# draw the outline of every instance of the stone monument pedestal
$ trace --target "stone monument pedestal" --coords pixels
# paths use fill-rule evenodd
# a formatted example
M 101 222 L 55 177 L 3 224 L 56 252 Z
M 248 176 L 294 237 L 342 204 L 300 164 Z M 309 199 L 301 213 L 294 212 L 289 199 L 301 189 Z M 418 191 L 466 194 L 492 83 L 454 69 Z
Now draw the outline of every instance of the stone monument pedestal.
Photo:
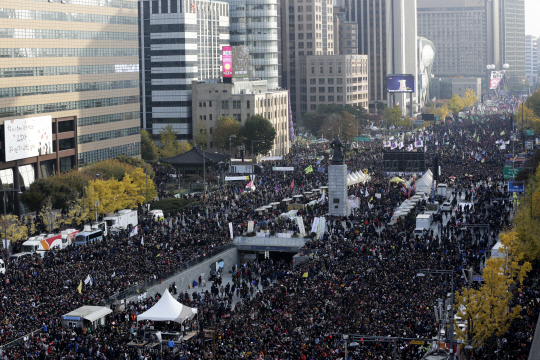
M 347 184 L 347 164 L 332 164 L 328 166 L 328 180 L 329 187 L 328 192 L 329 214 L 336 216 L 348 216 L 351 211 L 348 199 Z

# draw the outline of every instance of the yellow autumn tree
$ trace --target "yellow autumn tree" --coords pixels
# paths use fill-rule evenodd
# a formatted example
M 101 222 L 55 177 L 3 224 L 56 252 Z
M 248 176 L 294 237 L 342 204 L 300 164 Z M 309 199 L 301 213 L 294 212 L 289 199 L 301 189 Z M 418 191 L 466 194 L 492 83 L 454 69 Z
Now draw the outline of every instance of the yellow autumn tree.
M 61 220 L 63 225 L 70 226 L 74 225 L 79 225 L 87 218 L 90 211 L 89 207 L 82 208 L 82 199 L 78 199 L 72 202 L 68 206 L 67 214 Z
M 128 177 L 124 177 L 123 181 L 125 184 L 125 190 L 129 198 L 133 200 L 133 201 L 129 207 L 136 207 L 137 204 L 142 204 L 146 202 L 146 198 L 147 192 L 146 186 L 148 185 L 148 196 L 149 202 L 157 196 L 157 192 L 153 180 L 149 178 L 147 179 L 143 169 L 137 167 Z
M 9 239 L 11 243 L 13 243 L 19 240 L 27 239 L 28 229 L 24 222 L 20 221 L 18 216 L 11 214 L 6 215 L 4 218 L 3 214 L 0 218 L 0 233 L 3 239 Z
M 463 98 L 462 99 L 463 103 L 465 107 L 471 107 L 476 103 L 478 102 L 478 99 L 475 93 L 471 88 L 467 89 Z
M 534 111 L 525 105 L 520 104 L 518 108 L 518 114 L 515 118 L 516 124 L 518 129 L 538 129 L 540 125 L 540 118 L 536 115 Z
M 486 261 L 486 266 L 483 271 L 483 283 L 478 290 L 468 289 L 456 294 L 456 305 L 457 315 L 471 322 L 470 334 L 471 346 L 476 347 L 485 345 L 488 352 L 493 352 L 497 337 L 503 336 L 509 329 L 514 319 L 518 318 L 522 307 L 512 303 L 514 288 L 521 289 L 521 285 L 526 275 L 532 268 L 530 262 L 523 262 L 523 254 L 519 248 L 519 241 L 515 231 L 500 234 L 502 245 L 500 249 L 501 257 L 492 257 Z

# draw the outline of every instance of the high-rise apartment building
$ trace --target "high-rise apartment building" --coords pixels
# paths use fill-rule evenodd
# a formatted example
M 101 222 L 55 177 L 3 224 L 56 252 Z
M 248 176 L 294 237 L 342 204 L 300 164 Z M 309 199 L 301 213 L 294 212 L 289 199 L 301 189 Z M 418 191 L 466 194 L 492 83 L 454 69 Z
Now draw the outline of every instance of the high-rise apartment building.
M 205 0 L 140 0 L 139 5 L 139 31 L 141 99 L 141 127 L 156 135 L 169 124 L 181 139 L 188 139 L 192 137 L 191 115 L 191 85 L 194 80 L 216 79 L 222 77 L 222 46 L 229 45 L 229 4 L 225 2 Z
M 279 61 L 281 57 L 281 25 L 279 6 L 280 0 L 224 0 L 229 3 L 230 35 L 230 46 L 237 46 L 244 45 L 248 46 L 250 54 L 250 77 L 268 81 L 267 82 L 268 89 L 275 89 L 281 86 L 281 71 Z
M 433 72 L 436 76 L 476 76 L 486 78 L 486 65 L 491 64 L 501 65 L 499 58 L 499 5 L 497 1 L 487 0 L 455 0 L 450 4 L 445 0 L 418 0 L 418 35 L 431 40 L 437 50 L 437 55 L 434 59 Z
M 503 64 L 510 65 L 506 72 L 506 78 L 511 88 L 518 89 L 523 89 L 526 74 L 525 57 L 525 9 L 524 0 L 500 0 L 500 53 L 501 51 L 500 59 Z
M 535 89 L 538 81 L 538 67 L 539 63 L 538 44 L 538 38 L 530 35 L 525 36 L 525 51 L 526 73 L 526 77 L 528 82 L 531 87 Z
M 39 1 L 25 0 L 13 1 L 1 0 L 2 25 L 0 31 L 0 120 L 9 120 L 47 115 L 51 115 L 53 119 L 53 133 L 59 138 L 53 144 L 53 151 L 59 152 L 60 161 L 51 163 L 49 170 L 38 165 L 35 171 L 35 179 L 53 171 L 69 170 L 77 164 L 85 164 L 122 155 L 140 156 L 139 83 L 139 67 L 137 33 L 137 0 L 59 0 Z M 76 141 L 61 141 L 64 124 L 68 126 L 70 134 L 76 134 Z M 70 150 L 77 146 L 76 156 L 63 157 L 62 152 Z M 61 120 L 73 118 L 73 124 Z
M 291 109 L 294 120 L 297 124 L 301 124 L 302 115 L 308 111 L 306 98 L 307 94 L 306 74 L 302 74 L 300 70 L 301 61 L 305 61 L 306 56 L 317 55 L 334 55 L 333 4 L 333 0 L 283 0 L 281 4 L 282 30 L 282 44 L 283 86 L 290 91 L 291 101 Z M 304 100 L 300 101 L 302 96 Z
M 359 26 L 359 54 L 367 54 L 369 58 L 369 94 L 370 108 L 374 110 L 376 102 L 386 102 L 389 106 L 393 103 L 398 104 L 402 109 L 404 113 L 410 102 L 410 97 L 402 94 L 397 94 L 390 99 L 387 94 L 386 79 L 388 74 L 413 74 L 417 79 L 417 29 L 416 0 L 343 0 L 343 5 L 346 9 L 347 20 L 357 22 Z M 413 99 L 413 107 L 418 107 L 415 101 L 418 97 L 415 92 Z
M 321 55 L 317 56 L 308 56 L 302 63 L 301 71 L 306 74 L 305 78 L 308 85 L 308 93 L 303 104 L 310 111 L 315 111 L 318 105 L 325 105 L 334 104 L 360 106 L 368 109 L 368 59 L 367 55 Z

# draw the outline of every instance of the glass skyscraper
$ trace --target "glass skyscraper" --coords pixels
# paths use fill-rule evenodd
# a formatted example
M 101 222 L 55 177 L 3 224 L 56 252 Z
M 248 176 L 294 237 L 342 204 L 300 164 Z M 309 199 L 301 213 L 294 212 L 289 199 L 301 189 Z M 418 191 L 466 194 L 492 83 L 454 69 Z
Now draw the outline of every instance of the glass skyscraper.
M 279 0 L 225 0 L 229 3 L 230 9 L 230 42 L 231 46 L 244 45 L 248 46 L 250 53 L 250 64 L 251 70 L 250 77 L 267 81 L 268 89 L 274 89 L 281 86 L 280 71 L 278 63 L 280 56 L 280 37 Z
M 67 145 L 65 150 L 78 146 L 77 159 L 66 160 L 61 166 L 64 171 L 76 165 L 115 157 L 121 154 L 132 156 L 140 156 L 140 141 L 138 53 L 137 0 L 24 0 L 14 1 L 0 0 L 0 16 L 2 20 L 0 27 L 0 121 L 34 116 L 49 115 L 57 119 L 75 117 L 77 129 L 77 144 Z

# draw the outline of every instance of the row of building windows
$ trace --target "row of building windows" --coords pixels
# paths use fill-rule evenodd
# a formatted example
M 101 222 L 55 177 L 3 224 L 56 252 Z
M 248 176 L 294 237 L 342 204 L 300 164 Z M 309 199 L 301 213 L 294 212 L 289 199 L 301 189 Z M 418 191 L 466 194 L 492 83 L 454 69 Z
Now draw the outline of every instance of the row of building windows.
M 124 137 L 134 135 L 140 134 L 140 127 L 135 127 L 115 130 L 111 131 L 107 131 L 96 133 L 78 136 L 78 144 L 81 144 L 106 140 Z
M 0 30 L 0 38 L 32 39 L 76 39 L 99 40 L 124 41 L 138 41 L 138 37 L 137 33 L 121 32 L 109 32 L 87 31 L 59 30 L 35 29 L 18 29 L 4 28 Z
M 137 1 L 113 0 L 32 0 L 35 1 L 48 2 L 69 4 L 80 5 L 96 6 L 105 7 L 111 7 L 129 9 L 137 9 Z
M 116 122 L 136 119 L 140 119 L 140 114 L 139 110 L 134 112 L 130 112 L 111 114 L 96 116 L 80 118 L 77 119 L 77 125 L 78 127 L 95 125 L 100 124 Z
M 18 58 L 22 57 L 26 58 L 35 57 L 111 57 L 134 56 L 138 56 L 138 48 L 128 49 L 102 48 L 0 48 L 0 58 Z
M 0 68 L 0 78 L 18 77 L 41 76 L 77 75 L 88 74 L 118 73 L 129 72 L 139 72 L 139 64 L 118 64 L 116 65 L 93 65 L 71 66 L 36 67 L 10 68 Z
M 0 18 L 16 19 L 23 20 L 37 20 L 58 21 L 81 22 L 114 24 L 131 25 L 137 25 L 137 17 L 115 16 L 91 14 L 87 14 L 63 12 L 42 11 L 17 9 L 8 9 L 2 8 L 0 11 Z
M 139 88 L 139 80 L 124 80 L 122 81 L 94 82 L 90 83 L 57 84 L 53 85 L 28 86 L 22 87 L 0 88 L 0 98 L 26 96 L 50 94 L 88 91 L 109 90 L 118 89 L 135 88 Z
M 140 99 L 138 95 L 136 96 L 130 96 L 87 100 L 62 102 L 56 103 L 42 104 L 13 107 L 0 108 L 0 117 L 5 117 L 20 116 L 55 112 L 102 107 L 130 104 L 140 103 Z
M 121 155 L 130 156 L 139 156 L 141 153 L 141 147 L 140 143 L 133 143 L 129 144 L 123 145 L 81 153 L 78 154 L 78 164 L 88 164 L 108 159 L 115 158 Z

